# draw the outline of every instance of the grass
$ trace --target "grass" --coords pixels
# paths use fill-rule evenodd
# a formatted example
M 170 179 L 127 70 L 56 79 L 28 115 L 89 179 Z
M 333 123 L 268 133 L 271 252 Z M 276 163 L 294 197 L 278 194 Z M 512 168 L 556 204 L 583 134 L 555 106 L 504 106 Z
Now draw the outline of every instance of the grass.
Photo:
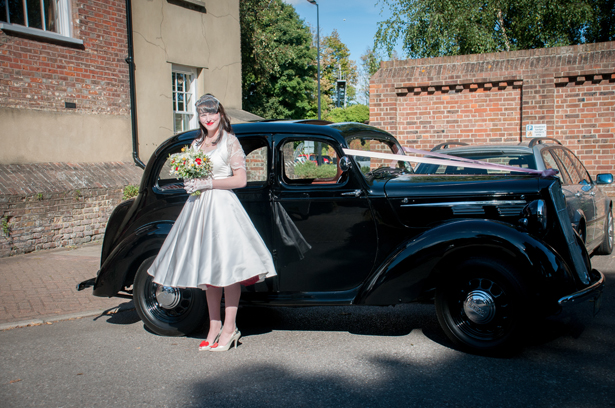
M 10 226 L 8 220 L 8 216 L 4 216 L 6 217 L 3 217 L 1 222 L 2 226 L 2 230 L 4 234 L 7 238 L 10 236 Z
M 127 200 L 133 198 L 137 196 L 139 192 L 139 187 L 135 185 L 126 185 L 123 191 L 123 200 Z

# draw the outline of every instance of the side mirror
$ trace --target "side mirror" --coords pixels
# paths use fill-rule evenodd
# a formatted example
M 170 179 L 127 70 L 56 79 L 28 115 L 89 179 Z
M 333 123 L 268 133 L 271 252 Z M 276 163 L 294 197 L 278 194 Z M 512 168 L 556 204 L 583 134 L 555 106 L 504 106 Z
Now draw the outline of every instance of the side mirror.
M 596 180 L 596 184 L 612 184 L 613 182 L 613 175 L 611 174 L 598 174 Z
M 340 169 L 344 172 L 348 171 L 352 166 L 352 162 L 350 160 L 347 156 L 343 156 L 340 160 L 339 163 Z

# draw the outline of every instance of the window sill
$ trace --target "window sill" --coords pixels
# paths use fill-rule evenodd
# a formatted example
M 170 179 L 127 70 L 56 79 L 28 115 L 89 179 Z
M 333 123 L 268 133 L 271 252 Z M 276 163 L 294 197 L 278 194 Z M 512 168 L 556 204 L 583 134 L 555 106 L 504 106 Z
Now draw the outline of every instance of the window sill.
M 41 41 L 48 42 L 60 45 L 83 48 L 83 41 L 71 37 L 67 37 L 53 32 L 13 24 L 5 23 L 0 23 L 0 29 L 8 34 L 19 36 Z
M 189 9 L 195 11 L 201 12 L 202 13 L 206 13 L 205 3 L 203 1 L 197 0 L 167 0 L 168 3 L 172 4 Z

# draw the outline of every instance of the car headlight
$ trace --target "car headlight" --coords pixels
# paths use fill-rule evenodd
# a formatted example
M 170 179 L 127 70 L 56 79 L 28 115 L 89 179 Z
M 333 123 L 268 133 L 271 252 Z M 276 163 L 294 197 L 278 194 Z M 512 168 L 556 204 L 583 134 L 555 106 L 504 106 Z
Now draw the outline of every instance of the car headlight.
M 523 217 L 519 221 L 520 224 L 529 230 L 536 233 L 542 233 L 547 231 L 547 207 L 545 201 L 541 199 L 530 202 L 525 207 L 522 212 Z

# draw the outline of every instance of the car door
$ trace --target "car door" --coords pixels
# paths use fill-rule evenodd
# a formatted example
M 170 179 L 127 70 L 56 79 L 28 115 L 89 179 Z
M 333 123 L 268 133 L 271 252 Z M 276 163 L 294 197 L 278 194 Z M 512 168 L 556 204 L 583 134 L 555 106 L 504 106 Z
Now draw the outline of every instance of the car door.
M 575 228 L 583 238 L 586 244 L 590 243 L 594 239 L 591 222 L 595 217 L 595 206 L 593 198 L 591 194 L 591 185 L 587 185 L 583 180 L 571 158 L 563 148 L 557 146 L 547 150 L 558 163 L 558 167 L 563 177 L 563 183 L 562 188 L 566 197 L 569 216 Z
M 570 151 L 566 149 L 566 154 L 568 155 L 578 174 L 582 187 L 583 195 L 585 196 L 589 207 L 589 202 L 591 202 L 591 212 L 586 213 L 588 234 L 587 241 L 587 246 L 592 249 L 596 247 L 602 240 L 604 232 L 604 227 L 602 221 L 606 215 L 604 206 L 599 205 L 597 193 L 601 193 L 599 189 L 580 160 Z
M 561 161 L 557 159 L 552 149 L 545 149 L 540 152 L 546 169 L 555 169 L 559 172 L 556 176 L 560 181 L 562 186 L 562 190 L 565 195 L 568 214 L 574 229 L 578 231 L 579 223 L 581 219 L 581 214 L 575 210 L 579 207 L 579 198 L 575 194 L 574 189 L 572 186 L 572 181 L 568 172 L 564 167 Z
M 274 243 L 270 203 L 270 192 L 269 175 L 271 168 L 271 156 L 270 135 L 239 135 L 239 139 L 246 157 L 247 186 L 234 191 L 269 250 L 273 253 Z M 258 293 L 263 294 L 278 291 L 278 277 L 274 277 L 254 285 L 248 286 L 243 289 L 247 293 L 244 299 L 255 300 L 259 298 L 252 296 Z
M 338 159 L 343 157 L 337 142 L 326 136 L 276 135 L 274 147 L 276 166 L 276 178 L 272 186 L 273 192 L 272 200 L 274 224 L 273 231 L 276 250 L 276 266 L 280 279 L 280 292 L 351 292 L 363 282 L 373 268 L 377 247 L 377 233 L 369 201 L 362 187 L 361 181 L 354 178 L 350 172 L 341 172 Z M 297 159 L 305 154 L 314 156 L 314 161 Z M 324 163 L 323 156 L 328 156 L 331 163 Z

